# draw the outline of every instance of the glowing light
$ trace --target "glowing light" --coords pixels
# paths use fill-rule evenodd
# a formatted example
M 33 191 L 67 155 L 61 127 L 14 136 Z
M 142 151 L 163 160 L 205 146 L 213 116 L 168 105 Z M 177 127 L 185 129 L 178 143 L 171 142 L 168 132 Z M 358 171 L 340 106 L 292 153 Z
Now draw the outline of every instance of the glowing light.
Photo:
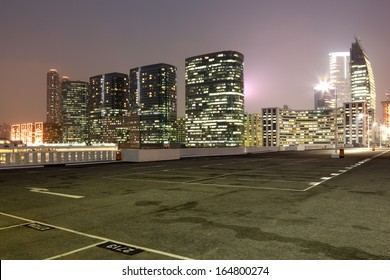
M 335 89 L 334 85 L 331 84 L 327 81 L 320 81 L 320 83 L 314 88 L 316 91 L 320 91 L 324 92 Z

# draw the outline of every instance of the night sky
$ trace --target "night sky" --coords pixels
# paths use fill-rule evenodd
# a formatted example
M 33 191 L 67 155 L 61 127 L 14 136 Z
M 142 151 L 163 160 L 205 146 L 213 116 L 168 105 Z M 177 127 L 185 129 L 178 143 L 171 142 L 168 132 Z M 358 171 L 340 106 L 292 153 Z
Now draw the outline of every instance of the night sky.
M 259 114 L 262 107 L 281 107 L 285 104 L 294 109 L 313 109 L 313 86 L 328 73 L 328 52 L 348 51 L 356 35 L 360 38 L 372 63 L 376 82 L 379 119 L 382 113 L 380 101 L 384 100 L 384 94 L 390 91 L 390 31 L 390 1 L 386 0 L 238 0 L 121 0 L 68 0 L 64 1 L 48 0 L 1 0 L 0 17 L 0 122 L 16 123 L 46 121 L 46 74 L 50 68 L 57 68 L 61 75 L 67 75 L 73 80 L 88 81 L 91 76 L 112 72 L 128 73 L 130 68 L 162 62 L 178 66 L 178 114 L 184 117 L 184 64 L 187 57 L 223 50 L 237 50 L 245 55 L 245 94 L 246 112 Z

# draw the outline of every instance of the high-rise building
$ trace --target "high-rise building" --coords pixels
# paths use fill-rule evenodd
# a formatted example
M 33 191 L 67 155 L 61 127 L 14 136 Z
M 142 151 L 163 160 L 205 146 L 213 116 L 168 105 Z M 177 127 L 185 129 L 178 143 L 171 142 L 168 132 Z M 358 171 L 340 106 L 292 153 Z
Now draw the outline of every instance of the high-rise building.
M 262 146 L 262 118 L 261 114 L 245 114 L 244 117 L 244 141 L 243 145 L 246 147 L 258 147 Z
M 373 121 L 375 119 L 376 103 L 376 97 L 375 84 L 373 72 L 370 61 L 359 39 L 355 38 L 355 42 L 352 45 L 350 52 L 350 63 L 351 85 L 351 102 L 366 102 L 368 111 Z
M 186 113 L 187 147 L 227 147 L 242 146 L 244 129 L 243 123 L 244 115 L 244 82 L 243 71 L 244 57 L 241 53 L 234 51 L 221 51 L 187 58 L 185 62 L 186 98 Z
M 175 134 L 173 130 L 173 126 L 177 117 L 177 71 L 176 67 L 171 65 L 161 63 L 130 69 L 130 97 L 131 113 L 139 116 L 139 148 L 166 148 L 171 147 L 175 141 Z
M 82 143 L 87 141 L 87 98 L 89 90 L 88 82 L 63 80 L 61 88 L 62 88 L 62 136 L 63 142 L 68 143 Z
M 350 52 L 333 52 L 329 54 L 329 83 L 336 87 L 337 87 L 337 101 L 338 107 L 342 107 L 344 102 L 350 102 L 351 95 L 350 90 Z
M 58 124 L 56 125 L 61 125 L 62 118 L 61 115 L 62 109 L 61 80 L 57 70 L 55 69 L 51 69 L 47 74 L 47 107 L 46 111 L 47 117 L 47 123 Z
M 110 73 L 96 76 L 90 78 L 87 112 L 89 141 L 95 143 L 118 143 L 127 142 L 129 129 L 127 123 L 129 115 L 129 83 L 127 74 L 119 73 Z

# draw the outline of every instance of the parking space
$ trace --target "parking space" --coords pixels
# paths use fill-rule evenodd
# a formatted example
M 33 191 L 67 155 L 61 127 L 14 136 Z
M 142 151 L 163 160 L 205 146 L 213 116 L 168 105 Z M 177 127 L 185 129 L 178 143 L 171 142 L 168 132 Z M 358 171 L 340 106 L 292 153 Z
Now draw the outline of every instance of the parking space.
M 388 259 L 390 223 L 385 217 L 390 212 L 387 175 L 390 171 L 388 150 L 374 152 L 362 149 L 346 150 L 346 157 L 342 159 L 332 159 L 329 151 L 272 153 L 237 156 L 198 158 L 152 163 L 118 163 L 102 165 L 74 166 L 0 171 L 0 259 L 120 259 L 124 260 L 183 259 Z
M 135 172 L 103 177 L 103 179 L 129 181 L 134 181 L 177 184 L 182 185 L 198 185 L 233 188 L 244 188 L 269 190 L 292 191 L 307 191 L 324 180 L 328 180 L 361 164 L 366 162 L 367 158 L 362 157 L 346 159 L 342 159 L 338 163 L 331 159 L 322 157 L 316 158 L 305 158 L 301 159 L 285 157 L 281 158 L 276 157 L 255 159 L 238 157 L 233 159 L 229 162 L 219 163 L 224 158 L 217 158 L 205 165 L 198 165 L 190 167 L 179 167 L 175 169 L 163 169 L 158 172 L 152 171 Z
M 112 240 L 102 237 L 80 232 L 74 230 L 29 220 L 24 218 L 10 215 L 0 212 L 0 225 L 5 225 L 0 228 L 0 237 L 8 242 L 0 242 L 1 259 L 19 259 L 23 260 L 28 259 L 116 259 L 127 259 L 132 260 L 141 259 L 145 260 L 150 259 L 186 259 L 188 258 L 147 248 L 139 248 L 134 245 Z M 136 255 L 143 253 L 140 257 Z

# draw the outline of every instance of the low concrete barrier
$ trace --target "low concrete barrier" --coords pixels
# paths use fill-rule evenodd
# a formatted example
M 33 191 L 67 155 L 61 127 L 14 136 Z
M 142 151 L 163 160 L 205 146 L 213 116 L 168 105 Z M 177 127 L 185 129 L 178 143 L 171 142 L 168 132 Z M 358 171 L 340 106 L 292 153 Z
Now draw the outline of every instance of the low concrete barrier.
M 194 157 L 213 156 L 220 156 L 235 155 L 246 154 L 245 147 L 233 147 L 231 148 L 192 148 L 180 149 L 180 156 L 181 158 L 190 157 Z
M 172 160 L 176 160 L 180 159 L 180 149 L 147 149 L 141 150 L 143 149 L 137 150 L 139 149 L 124 149 L 122 150 L 121 151 L 121 160 L 127 162 L 140 162 L 159 161 Z
M 22 166 L 41 165 L 62 164 L 75 163 L 92 162 L 115 161 L 116 151 L 109 150 L 105 150 L 101 151 L 97 150 L 98 151 L 86 151 L 82 152 L 78 151 L 57 151 L 45 151 L 17 152 L 6 152 L 0 153 L 0 167 L 11 167 Z

